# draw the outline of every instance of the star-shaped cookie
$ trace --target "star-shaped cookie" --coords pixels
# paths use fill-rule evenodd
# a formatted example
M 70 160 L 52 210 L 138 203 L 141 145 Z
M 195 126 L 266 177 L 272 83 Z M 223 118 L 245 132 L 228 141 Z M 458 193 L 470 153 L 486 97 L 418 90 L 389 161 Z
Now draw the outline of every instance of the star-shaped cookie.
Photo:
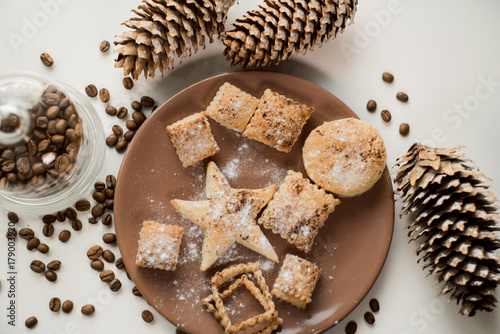
M 276 188 L 276 184 L 262 189 L 232 189 L 227 180 L 218 168 L 214 162 L 210 162 L 207 168 L 206 195 L 209 200 L 201 201 L 187 201 L 176 199 L 170 201 L 180 213 L 196 225 L 204 230 L 204 240 L 202 248 L 202 261 L 200 270 L 205 271 L 235 242 L 263 255 L 275 262 L 279 262 L 276 252 L 255 221 L 258 214 L 274 195 Z

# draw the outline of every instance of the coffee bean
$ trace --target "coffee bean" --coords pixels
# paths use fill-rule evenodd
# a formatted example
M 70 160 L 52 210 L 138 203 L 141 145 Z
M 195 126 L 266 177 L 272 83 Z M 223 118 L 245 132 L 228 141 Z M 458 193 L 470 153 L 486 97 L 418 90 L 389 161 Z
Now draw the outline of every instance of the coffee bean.
M 111 106 L 107 106 L 105 109 L 105 111 L 108 115 L 112 116 L 116 116 L 117 112 L 117 109 L 115 107 Z
M 142 297 L 142 295 L 139 290 L 135 285 L 132 289 L 132 291 L 133 295 L 134 295 L 138 297 Z
M 380 305 L 377 299 L 371 299 L 369 303 L 370 308 L 372 312 L 378 312 L 380 309 Z
M 396 98 L 400 101 L 405 103 L 408 102 L 409 99 L 407 94 L 403 92 L 398 92 L 396 96 Z
M 131 79 L 133 78 L 128 77 L 124 77 L 122 81 L 123 86 L 127 89 L 129 90 L 133 88 L 134 84 L 133 80 Z
M 104 203 L 105 208 L 109 210 L 113 210 L 114 204 L 114 200 L 112 199 L 107 199 Z
M 105 52 L 107 52 L 110 48 L 110 43 L 107 41 L 105 40 L 101 42 L 100 47 L 100 51 L 104 53 Z
M 96 224 L 98 221 L 98 219 L 94 217 L 90 217 L 88 220 L 89 223 L 92 224 Z
M 110 94 L 108 90 L 105 88 L 103 88 L 99 90 L 99 94 L 100 100 L 104 103 L 105 103 L 109 102 L 110 98 Z
M 57 297 L 53 297 L 55 298 L 50 299 L 49 304 L 49 309 L 53 312 L 58 312 L 60 310 L 61 306 L 61 300 Z
M 61 265 L 61 261 L 57 260 L 53 260 L 47 264 L 47 268 L 51 270 L 55 271 L 59 270 Z
M 109 270 L 104 270 L 99 274 L 100 280 L 104 282 L 111 282 L 114 278 L 115 280 L 115 275 L 113 271 Z
M 98 245 L 93 245 L 87 252 L 87 256 L 88 256 L 90 260 L 95 260 L 101 256 L 103 252 L 103 251 L 102 247 Z
M 38 175 L 42 174 L 46 172 L 46 169 L 41 162 L 39 162 L 34 164 L 33 163 L 32 170 L 33 174 Z
M 38 321 L 36 317 L 34 316 L 30 316 L 32 317 L 27 318 L 25 322 L 25 326 L 28 328 L 33 328 L 37 325 Z
M 17 214 L 16 213 L 11 211 L 12 212 L 8 212 L 7 216 L 9 221 L 13 223 L 17 223 L 19 222 L 19 218 Z
M 141 315 L 143 320 L 147 323 L 151 323 L 154 319 L 154 317 L 152 313 L 148 310 L 144 310 Z
M 128 120 L 127 119 L 126 124 L 127 129 L 134 131 L 138 129 L 139 127 L 139 125 L 133 120 Z
M 94 200 L 100 203 L 102 203 L 106 200 L 106 196 L 105 196 L 104 192 L 98 191 L 94 191 L 96 192 L 93 192 L 92 196 Z
M 60 119 L 56 122 L 55 126 L 56 132 L 59 134 L 65 134 L 66 131 L 68 127 L 68 122 L 64 119 Z
M 384 72 L 382 75 L 382 80 L 387 83 L 392 83 L 394 81 L 394 77 L 391 73 L 387 72 Z
M 56 220 L 60 222 L 64 222 L 66 219 L 66 215 L 64 211 L 58 211 L 55 216 L 56 216 Z
M 103 215 L 103 214 L 105 210 L 104 205 L 102 203 L 98 203 L 92 208 L 91 213 L 93 217 L 97 218 Z
M 67 218 L 71 220 L 75 220 L 77 218 L 77 214 L 75 210 L 73 208 L 69 207 L 65 210 L 65 214 Z M 89 204 L 90 206 L 90 203 Z
M 116 117 L 120 119 L 124 119 L 126 116 L 127 118 L 128 110 L 126 107 L 120 107 L 118 110 Z
M 38 238 L 34 237 L 33 238 L 29 240 L 27 244 L 27 248 L 28 250 L 32 250 L 36 248 L 40 243 L 40 240 Z
M 118 137 L 122 135 L 123 133 L 123 129 L 118 125 L 114 125 L 112 128 L 112 132 Z
M 88 316 L 92 315 L 95 311 L 95 307 L 91 304 L 87 304 L 81 307 L 81 313 L 87 316 Z
M 409 135 L 408 134 L 410 130 L 410 128 L 409 124 L 405 123 L 401 123 L 399 129 L 399 133 L 403 136 Z
M 57 279 L 57 275 L 54 271 L 50 270 L 49 270 L 47 271 L 46 271 L 45 275 L 46 279 L 50 281 L 51 282 L 55 282 Z
M 109 263 L 113 263 L 115 260 L 115 255 L 109 250 L 104 250 L 102 256 L 105 261 Z
M 91 84 L 89 84 L 89 85 L 85 87 L 85 91 L 88 96 L 94 98 L 92 97 L 96 97 L 98 93 L 98 91 L 95 85 Z
M 137 112 L 132 113 L 132 118 L 137 125 L 139 126 L 143 124 L 147 117 L 146 117 L 144 113 L 140 111 L 135 111 Z M 133 130 L 132 128 L 131 130 Z
M 42 232 L 45 237 L 50 237 L 52 236 L 54 232 L 54 228 L 53 224 L 45 224 L 42 229 Z
M 121 257 L 116 260 L 115 264 L 116 268 L 121 270 L 126 268 L 125 267 L 124 261 L 122 257 Z
M 142 104 L 138 101 L 133 101 L 131 104 L 132 109 L 136 111 L 138 111 L 142 109 Z
M 104 182 L 96 182 L 94 185 L 94 189 L 97 191 L 102 191 L 104 190 L 106 186 Z
M 125 139 L 120 139 L 117 143 L 115 147 L 115 150 L 120 153 L 124 152 L 127 149 L 128 143 Z
M 114 175 L 110 174 L 106 176 L 106 186 L 111 189 L 114 189 L 116 185 L 116 177 Z
M 148 96 L 142 96 L 140 100 L 141 104 L 145 107 L 153 107 L 155 102 L 154 99 Z
M 68 230 L 64 230 L 60 232 L 59 236 L 59 240 L 64 243 L 65 243 L 69 240 L 71 236 L 71 232 Z
M 48 224 L 54 223 L 56 220 L 56 216 L 51 214 L 46 214 L 48 215 L 44 215 L 42 218 L 43 223 Z
M 114 189 L 108 188 L 106 188 L 104 193 L 106 198 L 109 199 L 113 199 L 114 197 Z
M 116 235 L 113 233 L 107 233 L 102 236 L 102 240 L 107 244 L 114 244 L 116 241 Z
M 136 133 L 135 131 L 127 131 L 124 135 L 124 139 L 128 142 L 132 141 L 132 140 Z
M 72 311 L 73 307 L 73 302 L 70 300 L 66 300 L 62 305 L 62 311 L 65 313 L 70 313 Z
M 85 199 L 81 199 L 83 200 L 80 200 L 75 203 L 75 207 L 77 211 L 87 211 L 90 209 L 91 205 L 89 201 Z
M 106 139 L 106 145 L 109 147 L 113 147 L 117 144 L 118 140 L 118 137 L 114 134 L 110 134 Z
M 16 160 L 16 167 L 19 173 L 23 174 L 27 174 L 30 170 L 30 162 L 28 157 L 22 157 Z
M 372 100 L 369 100 L 367 103 L 366 107 L 368 111 L 372 112 L 376 110 L 377 106 L 377 105 L 376 101 Z
M 116 292 L 120 290 L 122 286 L 120 280 L 115 278 L 109 284 L 109 288 L 112 290 L 110 291 Z
M 387 110 L 382 110 L 381 115 L 382 119 L 386 122 L 390 122 L 391 118 L 392 118 L 391 113 Z
M 90 265 L 91 265 L 91 268 L 98 271 L 102 271 L 104 267 L 104 263 L 100 260 L 96 259 L 97 260 L 93 260 Z
M 370 312 L 366 312 L 364 315 L 364 318 L 365 320 L 368 324 L 373 325 L 375 323 L 375 319 L 374 315 Z
M 42 62 L 45 66 L 49 67 L 53 66 L 54 62 L 53 58 L 47 53 L 42 53 L 40 56 L 40 58 Z
M 83 227 L 83 226 L 82 222 L 78 219 L 74 220 L 73 219 L 72 226 L 72 227 L 74 231 L 80 231 Z
M 35 234 L 33 230 L 29 228 L 23 228 L 19 231 L 19 235 L 22 239 L 29 240 L 33 238 Z
M 37 260 L 33 260 L 30 265 L 31 270 L 32 270 L 37 273 L 42 273 L 44 272 L 46 267 L 44 263 L 41 261 Z
M 48 245 L 44 243 L 38 243 L 40 244 L 36 247 L 39 252 L 43 254 L 47 254 L 48 253 L 50 249 Z
M 345 331 L 346 334 L 355 334 L 357 330 L 357 323 L 354 321 L 349 321 L 346 326 Z

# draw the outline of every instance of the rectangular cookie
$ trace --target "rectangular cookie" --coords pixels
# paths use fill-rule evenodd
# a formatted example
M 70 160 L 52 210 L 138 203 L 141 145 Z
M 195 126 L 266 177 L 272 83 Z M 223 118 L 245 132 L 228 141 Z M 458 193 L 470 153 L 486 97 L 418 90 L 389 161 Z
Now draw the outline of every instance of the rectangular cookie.
M 291 151 L 302 130 L 303 127 L 315 109 L 294 101 L 267 88 L 259 102 L 258 107 L 242 135 L 245 137 L 256 140 L 276 149 L 279 151 L 287 153 Z

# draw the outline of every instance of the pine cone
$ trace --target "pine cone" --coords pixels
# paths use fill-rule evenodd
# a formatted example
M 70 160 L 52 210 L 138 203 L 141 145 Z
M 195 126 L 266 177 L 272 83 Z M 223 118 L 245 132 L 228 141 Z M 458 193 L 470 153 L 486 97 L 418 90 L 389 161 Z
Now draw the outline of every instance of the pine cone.
M 282 60 L 294 59 L 298 53 L 305 53 L 310 50 L 328 40 L 336 37 L 337 33 L 342 33 L 349 21 L 352 22 L 356 10 L 357 0 L 265 0 L 266 7 L 259 6 L 260 10 L 255 10 L 247 12 L 244 18 L 236 21 L 234 30 L 227 33 L 223 40 L 226 47 L 224 51 L 227 60 L 233 65 L 237 65 L 241 67 L 256 66 L 266 66 L 274 62 L 278 63 Z
M 396 165 L 398 170 L 394 181 L 400 185 L 395 192 L 404 203 L 401 209 L 402 214 L 415 214 L 415 220 L 408 226 L 410 241 L 420 240 L 421 244 L 416 250 L 416 254 L 421 256 L 417 262 L 424 261 L 423 269 L 428 268 L 430 274 L 438 278 L 436 283 L 445 282 L 438 296 L 451 293 L 450 300 L 456 299 L 461 304 L 460 315 L 473 316 L 478 310 L 492 311 L 497 301 L 493 294 L 500 281 L 500 269 L 499 256 L 494 252 L 500 248 L 500 242 L 494 233 L 500 229 L 497 225 L 499 220 L 497 201 L 485 183 L 492 180 L 485 177 L 472 162 L 459 152 L 461 148 L 445 149 L 432 148 L 416 143 L 409 150 L 406 155 L 398 159 Z
M 113 43 L 122 46 L 116 50 L 118 56 L 116 60 L 115 67 L 124 69 L 124 76 L 131 74 L 136 80 L 143 71 L 146 76 L 154 77 L 156 69 L 160 70 L 162 74 L 172 69 L 174 65 L 175 55 L 180 61 L 198 50 L 198 46 L 205 47 L 206 37 L 212 44 L 214 35 L 220 36 L 223 31 L 229 8 L 234 4 L 235 0 L 152 0 L 152 2 L 145 0 L 134 12 L 137 16 L 122 24 L 133 30 L 126 32 L 119 36 L 120 40 Z

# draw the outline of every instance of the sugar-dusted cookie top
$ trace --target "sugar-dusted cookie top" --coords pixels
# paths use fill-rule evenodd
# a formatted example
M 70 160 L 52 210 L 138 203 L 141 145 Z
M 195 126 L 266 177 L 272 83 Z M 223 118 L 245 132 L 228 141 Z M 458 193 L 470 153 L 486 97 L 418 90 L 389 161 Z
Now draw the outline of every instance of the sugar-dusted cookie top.
M 382 138 L 376 129 L 366 122 L 352 118 L 327 122 L 313 130 L 306 140 L 303 149 L 303 162 L 308 175 L 316 184 L 340 197 L 350 197 L 362 194 L 371 188 L 380 178 L 384 170 L 387 158 L 386 149 Z
M 196 113 L 176 122 L 176 123 L 167 126 L 167 131 L 178 156 L 185 168 L 198 162 L 219 152 L 219 148 L 211 131 L 211 128 L 207 118 L 201 113 Z
M 326 193 L 325 191 L 312 183 L 300 173 L 288 170 L 288 174 L 259 219 L 260 224 L 278 234 L 287 241 L 306 253 L 310 252 L 316 236 L 330 214 L 340 202 L 331 194 Z
M 227 128 L 240 132 L 244 130 L 254 113 L 259 103 L 259 99 L 249 94 L 237 87 L 226 82 L 219 89 L 214 98 L 206 110 L 205 114 Z
M 227 180 L 217 167 L 214 162 L 209 162 L 207 169 L 206 193 L 209 200 L 201 201 L 189 201 L 174 199 L 170 201 L 180 213 L 196 225 L 204 230 L 204 239 L 202 249 L 202 261 L 200 270 L 205 271 L 235 242 L 265 256 L 278 263 L 278 256 L 258 225 L 255 220 L 258 214 L 267 203 L 271 200 L 276 188 L 275 184 L 262 189 L 234 189 L 230 187 Z
M 242 136 L 256 140 L 274 148 L 279 151 L 287 153 L 291 151 L 302 130 L 303 127 L 309 118 L 314 109 L 270 90 L 266 89 L 260 100 L 258 107 L 242 135 Z
M 182 237 L 184 229 L 180 226 L 163 224 L 152 221 L 145 221 L 141 230 L 138 243 L 138 249 L 136 257 L 136 265 L 146 268 L 155 268 L 170 271 L 174 271 L 176 269 Z
M 312 295 L 321 273 L 321 268 L 312 263 L 295 255 L 287 254 L 279 273 L 274 283 L 271 293 L 276 297 L 290 303 L 300 309 L 305 309 L 306 305 L 312 301 Z

